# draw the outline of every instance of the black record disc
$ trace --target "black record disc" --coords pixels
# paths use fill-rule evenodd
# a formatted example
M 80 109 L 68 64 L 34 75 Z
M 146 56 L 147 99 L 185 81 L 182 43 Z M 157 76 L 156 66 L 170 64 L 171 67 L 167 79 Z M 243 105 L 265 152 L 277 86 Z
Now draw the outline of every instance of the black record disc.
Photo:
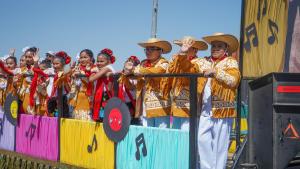
M 103 124 L 104 130 L 109 139 L 110 139 L 115 142 L 119 142 L 124 139 L 129 129 L 131 119 L 130 112 L 126 104 L 120 99 L 116 97 L 111 97 L 113 98 L 109 99 L 104 109 L 104 115 Z
M 19 101 L 18 97 L 13 95 L 13 93 L 12 95 L 11 93 L 7 95 L 4 105 L 4 109 L 5 115 L 10 123 L 11 123 L 16 126 L 17 125 L 17 121 L 19 108 Z

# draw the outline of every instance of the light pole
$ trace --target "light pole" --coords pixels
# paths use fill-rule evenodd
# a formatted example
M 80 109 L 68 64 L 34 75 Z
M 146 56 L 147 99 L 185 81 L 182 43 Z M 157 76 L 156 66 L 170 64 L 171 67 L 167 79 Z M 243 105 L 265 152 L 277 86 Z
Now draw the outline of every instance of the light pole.
M 157 21 L 158 5 L 158 0 L 153 0 L 153 8 L 152 17 L 152 21 L 151 36 L 152 38 L 156 38 L 157 36 Z

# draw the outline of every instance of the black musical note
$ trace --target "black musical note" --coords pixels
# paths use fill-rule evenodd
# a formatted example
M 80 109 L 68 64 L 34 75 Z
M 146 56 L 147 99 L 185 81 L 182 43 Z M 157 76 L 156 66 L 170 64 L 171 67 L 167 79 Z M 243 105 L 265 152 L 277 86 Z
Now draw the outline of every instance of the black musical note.
M 268 25 L 270 32 L 271 30 L 272 35 L 268 37 L 268 42 L 270 45 L 274 44 L 275 40 L 278 41 L 277 36 L 277 35 L 279 31 L 278 25 L 276 23 L 269 19 L 268 21 Z M 276 34 L 275 35 L 274 29 L 276 30 Z
M 136 145 L 136 149 L 137 149 L 135 154 L 136 160 L 140 160 L 140 151 L 139 149 L 140 145 L 143 145 L 142 149 L 142 153 L 144 157 L 147 156 L 147 151 L 146 144 L 145 142 L 143 133 L 142 133 L 135 139 Z
M 34 136 L 36 128 L 36 125 L 32 123 L 31 123 L 28 129 L 25 134 L 26 138 L 27 136 L 28 138 L 30 133 L 30 141 Z
M 97 150 L 97 145 L 98 147 L 97 142 L 96 136 L 94 133 L 92 144 L 87 146 L 87 149 L 88 153 L 92 153 L 94 145 L 95 144 L 94 152 L 95 151 Z
M 263 8 L 262 16 L 265 16 L 267 11 L 267 0 L 264 0 L 262 3 L 262 0 L 260 0 L 258 4 L 258 7 L 257 20 L 260 20 L 261 16 L 261 5 L 263 2 L 264 7 L 263 5 Z
M 0 118 L 0 135 L 3 135 L 3 130 L 4 126 L 3 128 L 4 124 L 4 118 Z
M 252 35 L 254 36 L 252 40 L 252 43 L 254 47 L 257 47 L 258 45 L 258 36 L 256 27 L 254 23 L 252 23 L 252 24 L 247 27 L 246 26 L 245 32 L 247 39 L 248 40 L 244 43 L 244 47 L 247 52 L 251 51 L 251 48 L 250 39 Z

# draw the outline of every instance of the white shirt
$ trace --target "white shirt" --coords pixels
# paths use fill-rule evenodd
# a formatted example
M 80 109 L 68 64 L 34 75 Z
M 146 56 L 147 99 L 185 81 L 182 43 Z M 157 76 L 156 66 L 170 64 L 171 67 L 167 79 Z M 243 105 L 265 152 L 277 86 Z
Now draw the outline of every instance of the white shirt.
M 211 78 L 208 78 L 207 83 L 205 85 L 204 92 L 203 92 L 202 113 L 201 115 L 203 116 L 210 117 L 212 116 L 212 109 L 211 92 Z

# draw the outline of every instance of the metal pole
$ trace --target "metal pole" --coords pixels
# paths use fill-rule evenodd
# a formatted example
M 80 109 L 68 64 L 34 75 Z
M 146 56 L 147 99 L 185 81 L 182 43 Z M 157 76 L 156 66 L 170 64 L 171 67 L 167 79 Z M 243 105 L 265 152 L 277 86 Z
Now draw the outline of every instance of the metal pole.
M 57 92 L 58 92 L 57 96 L 58 102 L 57 101 L 58 115 L 59 120 L 61 117 L 62 117 L 64 109 L 63 108 L 63 86 L 59 87 L 58 86 Z
M 153 0 L 153 6 L 152 19 L 152 23 L 151 36 L 152 38 L 156 38 L 157 36 L 157 21 L 158 5 L 158 0 Z
M 60 151 L 60 145 L 61 147 L 60 140 L 60 136 L 61 138 L 60 133 L 61 123 L 61 119 L 63 116 L 64 107 L 62 106 L 64 106 L 63 103 L 63 93 L 64 87 L 63 85 L 60 87 L 58 87 L 57 92 L 58 92 L 57 95 L 58 103 L 57 101 L 58 115 L 58 140 L 59 140 L 58 145 Z M 60 161 L 61 156 L 60 158 L 60 153 L 58 158 Z M 68 113 L 67 111 L 66 113 Z
M 112 96 L 116 97 L 120 96 L 119 95 L 118 91 L 119 93 L 119 84 L 118 80 L 120 76 L 120 74 L 116 74 L 118 75 L 113 75 L 113 87 L 114 95 Z
M 243 76 L 243 52 L 244 44 L 243 46 L 244 38 L 244 32 L 245 8 L 245 0 L 242 0 L 241 7 L 241 17 L 240 34 L 240 43 L 239 60 L 239 66 L 241 74 L 241 82 L 242 84 Z M 237 110 L 236 127 L 236 148 L 239 148 L 240 144 L 240 132 L 241 114 L 242 99 L 241 92 L 242 92 L 241 83 L 238 88 L 237 103 Z
M 189 141 L 189 168 L 192 169 L 196 169 L 197 159 L 197 154 L 198 150 L 197 145 L 197 76 L 191 76 L 190 79 L 190 122 Z

